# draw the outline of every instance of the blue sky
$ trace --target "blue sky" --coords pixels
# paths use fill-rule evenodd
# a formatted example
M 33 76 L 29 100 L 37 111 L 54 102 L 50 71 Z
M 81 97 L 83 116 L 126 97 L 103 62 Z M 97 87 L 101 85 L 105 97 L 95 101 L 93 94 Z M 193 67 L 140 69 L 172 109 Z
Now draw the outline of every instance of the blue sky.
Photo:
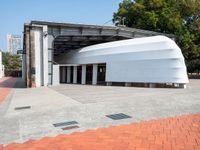
M 75 23 L 96 24 L 101 25 L 108 21 L 108 20 L 112 19 L 113 12 L 116 12 L 118 8 L 118 4 L 123 0 L 0 0 L 0 21 L 1 19 L 0 28 L 0 49 L 6 50 L 6 33 L 17 34 L 22 35 L 23 29 L 23 24 L 32 20 L 52 21 L 63 22 Z M 113 23 L 111 21 L 108 25 Z

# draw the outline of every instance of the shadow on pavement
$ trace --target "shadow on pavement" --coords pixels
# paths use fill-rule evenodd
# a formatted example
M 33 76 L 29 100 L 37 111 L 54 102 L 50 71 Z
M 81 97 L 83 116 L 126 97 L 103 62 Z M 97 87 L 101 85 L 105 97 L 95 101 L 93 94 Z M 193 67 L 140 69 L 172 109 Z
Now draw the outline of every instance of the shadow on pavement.
M 22 78 L 10 77 L 5 77 L 7 78 L 2 81 L 0 81 L 0 88 L 26 88 L 25 83 Z

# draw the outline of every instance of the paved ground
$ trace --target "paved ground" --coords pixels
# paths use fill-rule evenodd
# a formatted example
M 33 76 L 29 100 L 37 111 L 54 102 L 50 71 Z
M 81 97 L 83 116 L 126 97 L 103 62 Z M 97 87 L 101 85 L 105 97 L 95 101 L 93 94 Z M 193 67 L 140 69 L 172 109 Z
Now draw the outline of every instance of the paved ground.
M 39 139 L 43 137 L 56 136 L 63 133 L 68 134 L 77 131 L 84 131 L 88 129 L 94 129 L 102 127 L 108 127 L 111 125 L 117 125 L 126 124 L 143 120 L 147 120 L 164 118 L 188 114 L 200 113 L 200 80 L 191 80 L 187 89 L 174 89 L 144 88 L 124 87 L 104 86 L 62 85 L 54 87 L 48 87 L 30 89 L 20 88 L 15 88 L 8 97 L 10 97 L 0 105 L 0 144 L 6 144 L 14 142 L 24 142 L 30 139 Z M 76 121 L 76 128 L 69 130 L 62 130 L 63 126 L 59 127 L 55 127 L 53 124 L 57 123 L 68 122 L 71 121 Z M 105 116 L 107 115 L 121 113 L 131 116 L 131 118 L 119 120 L 113 120 Z M 26 107 L 28 106 L 32 107 L 28 109 L 15 110 L 16 107 Z M 15 87 L 20 87 L 23 85 L 20 79 L 15 85 Z
M 18 80 L 16 78 L 4 77 L 6 78 L 1 78 L 0 81 L 0 105 L 6 98 L 6 97 L 10 92 L 12 88 L 15 84 L 15 82 Z
M 2 150 L 95 150 L 144 150 L 200 150 L 200 115 L 188 115 L 179 117 L 165 119 L 155 120 L 145 122 L 135 123 L 113 127 L 105 128 L 100 128 L 96 130 L 88 130 L 82 133 L 74 133 L 70 135 L 66 135 L 62 134 L 52 138 L 47 137 L 40 140 L 34 141 L 29 141 L 23 144 L 11 144 L 1 149 Z

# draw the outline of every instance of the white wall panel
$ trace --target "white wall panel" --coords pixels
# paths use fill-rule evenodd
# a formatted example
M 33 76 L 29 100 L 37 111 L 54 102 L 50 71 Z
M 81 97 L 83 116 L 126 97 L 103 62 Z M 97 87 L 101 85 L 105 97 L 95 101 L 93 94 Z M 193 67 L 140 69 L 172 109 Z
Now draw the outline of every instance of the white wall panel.
M 35 29 L 34 32 L 34 38 L 35 42 L 34 40 L 35 54 L 35 79 L 36 87 L 38 87 L 42 86 L 43 80 L 42 64 L 42 30 L 40 29 Z
M 60 74 L 59 76 L 60 69 L 59 71 L 60 67 L 59 65 L 53 65 L 53 84 L 51 84 L 55 86 L 60 84 Z

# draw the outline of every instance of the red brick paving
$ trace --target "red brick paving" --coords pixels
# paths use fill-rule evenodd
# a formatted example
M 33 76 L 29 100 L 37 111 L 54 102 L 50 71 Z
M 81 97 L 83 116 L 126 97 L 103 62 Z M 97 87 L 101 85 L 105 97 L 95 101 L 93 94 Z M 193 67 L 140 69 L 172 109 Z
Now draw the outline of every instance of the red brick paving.
M 0 105 L 2 103 L 10 92 L 16 81 L 16 79 L 14 78 L 9 77 L 5 77 L 1 79 L 0 80 Z M 1 150 L 1 146 L 0 149 Z
M 4 147 L 3 150 L 200 150 L 200 114 L 195 114 L 191 115 L 188 115 L 170 118 L 149 121 L 145 121 L 138 123 L 133 123 L 131 124 L 105 128 L 100 128 L 96 130 L 89 130 L 84 132 L 74 133 L 70 135 L 66 135 L 62 134 L 55 137 L 46 137 L 40 140 L 35 141 L 31 140 L 22 144 L 11 144 Z

